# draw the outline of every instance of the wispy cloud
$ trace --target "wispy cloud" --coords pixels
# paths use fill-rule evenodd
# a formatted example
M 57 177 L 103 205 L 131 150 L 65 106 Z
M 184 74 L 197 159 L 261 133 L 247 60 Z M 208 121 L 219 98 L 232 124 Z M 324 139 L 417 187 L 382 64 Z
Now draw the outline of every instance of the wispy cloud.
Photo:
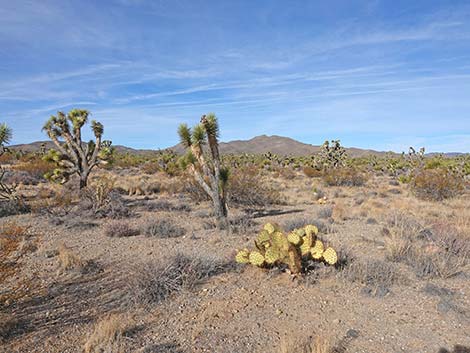
M 5 119 L 15 128 L 15 142 L 21 142 L 42 137 L 40 127 L 49 114 L 79 106 L 91 109 L 97 119 L 106 122 L 106 133 L 117 143 L 139 146 L 165 147 L 176 142 L 175 130 L 178 123 L 209 110 L 216 111 L 222 118 L 226 138 L 248 138 L 260 132 L 294 136 L 310 143 L 317 143 L 326 137 L 341 137 L 350 145 L 399 148 L 401 135 L 406 141 L 414 135 L 418 142 L 448 149 L 457 146 L 444 143 L 432 135 L 466 136 L 470 129 L 470 103 L 464 92 L 470 91 L 470 73 L 468 62 L 470 55 L 470 25 L 466 19 L 470 14 L 469 6 L 420 6 L 411 2 L 399 10 L 387 2 L 377 1 L 369 6 L 355 6 L 346 11 L 342 8 L 350 5 L 330 4 L 326 14 L 318 1 L 298 7 L 275 1 L 264 7 L 243 1 L 208 7 L 185 0 L 174 2 L 138 0 L 117 0 L 104 5 L 98 2 L 81 3 L 47 0 L 43 2 L 25 1 L 0 5 L 0 75 L 0 103 Z M 78 13 L 88 20 L 71 22 Z M 468 147 L 459 136 L 458 143 L 464 148 Z

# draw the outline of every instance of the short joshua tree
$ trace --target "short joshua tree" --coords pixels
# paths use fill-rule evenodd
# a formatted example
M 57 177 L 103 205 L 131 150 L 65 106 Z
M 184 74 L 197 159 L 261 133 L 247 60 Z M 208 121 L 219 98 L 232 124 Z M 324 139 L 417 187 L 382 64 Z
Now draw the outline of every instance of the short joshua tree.
M 104 164 L 108 162 L 112 155 L 113 150 L 111 146 L 111 141 L 102 141 L 102 137 L 104 129 L 102 124 L 93 120 L 91 122 L 91 128 L 95 137 L 95 141 L 91 140 L 87 143 L 82 143 L 81 129 L 87 122 L 90 114 L 87 110 L 75 109 L 66 114 L 62 112 L 58 112 L 57 116 L 52 116 L 46 123 L 43 128 L 56 147 L 56 150 L 52 149 L 45 155 L 44 159 L 55 163 L 56 169 L 45 177 L 53 181 L 63 183 L 67 182 L 72 175 L 78 175 L 80 180 L 79 186 L 81 190 L 86 187 L 89 175 L 93 168 L 100 164 Z
M 2 123 L 1 125 L 0 123 L 0 156 L 4 154 L 7 150 L 5 146 L 9 143 L 12 137 L 12 130 L 6 123 Z
M 217 119 L 215 115 L 211 113 L 202 116 L 200 123 L 195 126 L 191 129 L 185 124 L 180 125 L 178 131 L 181 142 L 187 149 L 187 153 L 182 160 L 183 167 L 189 169 L 199 184 L 211 199 L 213 203 L 215 213 L 219 227 L 227 224 L 226 188 L 229 174 L 227 169 L 221 166 L 218 141 L 219 133 L 219 127 Z M 202 146 L 208 144 L 210 152 L 206 154 Z
M 332 140 L 331 143 L 327 140 L 322 146 L 319 155 L 320 163 L 322 167 L 327 169 L 332 168 L 344 167 L 347 156 L 345 148 L 341 144 L 339 140 Z

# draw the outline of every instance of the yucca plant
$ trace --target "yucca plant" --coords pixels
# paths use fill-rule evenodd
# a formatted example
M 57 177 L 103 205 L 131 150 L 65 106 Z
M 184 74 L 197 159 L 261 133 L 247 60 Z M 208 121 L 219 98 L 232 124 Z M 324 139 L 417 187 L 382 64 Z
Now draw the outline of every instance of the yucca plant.
M 2 123 L 1 125 L 0 123 L 0 156 L 4 154 L 7 150 L 5 146 L 11 141 L 12 137 L 12 130 L 6 123 Z
M 227 216 L 226 191 L 229 175 L 229 171 L 221 166 L 218 141 L 219 135 L 219 127 L 217 119 L 213 113 L 203 115 L 199 123 L 191 129 L 185 124 L 181 124 L 178 129 L 178 133 L 182 144 L 187 149 L 187 153 L 181 160 L 183 169 L 188 169 L 193 175 L 198 183 L 212 200 L 217 221 L 219 227 L 227 226 Z M 207 144 L 209 148 L 209 152 L 205 153 L 203 146 Z
M 113 150 L 111 146 L 111 141 L 102 141 L 102 137 L 104 129 L 102 124 L 94 120 L 91 121 L 91 128 L 95 137 L 95 141 L 91 140 L 86 144 L 82 142 L 81 128 L 87 123 L 90 114 L 87 110 L 73 109 L 67 114 L 62 112 L 58 112 L 57 116 L 52 116 L 46 123 L 43 128 L 56 147 L 56 150 L 52 149 L 44 156 L 44 160 L 54 162 L 57 168 L 53 172 L 46 175 L 46 178 L 56 182 L 64 183 L 68 181 L 71 176 L 77 174 L 80 180 L 79 185 L 80 189 L 86 188 L 89 175 L 93 168 L 100 164 L 105 164 L 111 158 Z
M 16 191 L 17 185 L 8 185 L 5 183 L 3 181 L 6 171 L 0 165 L 0 200 L 12 200 L 17 198 Z M 0 125 L 0 156 L 4 154 L 8 150 L 5 145 L 9 144 L 12 138 L 13 134 L 12 130 L 5 122 Z

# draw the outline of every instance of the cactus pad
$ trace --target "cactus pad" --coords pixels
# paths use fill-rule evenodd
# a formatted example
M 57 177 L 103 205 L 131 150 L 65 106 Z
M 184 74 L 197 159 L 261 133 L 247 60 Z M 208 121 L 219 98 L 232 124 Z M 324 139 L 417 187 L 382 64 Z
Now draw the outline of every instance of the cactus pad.
M 237 263 L 245 264 L 250 262 L 249 257 L 250 253 L 247 249 L 243 249 L 243 250 L 238 251 L 236 256 L 235 259 Z
M 306 227 L 304 228 L 307 235 L 309 234 L 313 235 L 317 235 L 318 233 L 318 228 L 314 225 L 306 225 L 308 226 L 304 226 Z
M 327 264 L 334 265 L 337 263 L 338 259 L 336 251 L 333 248 L 329 247 L 323 252 L 323 258 Z
M 301 255 L 304 256 L 310 253 L 310 249 L 312 246 L 313 241 L 313 237 L 310 233 L 310 235 L 306 235 L 303 237 L 302 238 L 302 243 L 300 246 Z
M 317 259 L 317 260 L 321 259 L 324 251 L 324 246 L 322 241 L 320 240 L 316 240 L 313 247 L 312 247 L 310 251 L 313 259 Z
M 254 265 L 260 267 L 264 264 L 265 260 L 264 256 L 259 252 L 258 251 L 254 251 L 250 253 L 249 258 L 249 262 Z
M 269 233 L 267 234 L 272 234 L 278 230 L 278 226 L 277 228 L 274 224 L 270 223 L 266 223 L 268 224 L 265 224 L 263 229 L 267 231 Z
M 299 245 L 301 243 L 302 239 L 296 231 L 292 232 L 287 235 L 287 239 L 291 244 L 295 245 Z

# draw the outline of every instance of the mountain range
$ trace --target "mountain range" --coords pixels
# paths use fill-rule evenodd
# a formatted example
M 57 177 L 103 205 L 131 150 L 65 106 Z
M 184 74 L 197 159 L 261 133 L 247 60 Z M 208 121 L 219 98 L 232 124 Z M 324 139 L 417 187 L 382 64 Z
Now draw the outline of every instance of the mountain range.
M 248 140 L 237 140 L 226 142 L 220 142 L 219 148 L 222 154 L 241 154 L 245 153 L 252 154 L 263 154 L 269 152 L 282 156 L 303 156 L 318 153 L 321 147 L 320 145 L 313 145 L 304 143 L 288 137 L 260 135 Z M 47 149 L 54 148 L 52 141 L 38 141 L 33 143 L 16 145 L 10 146 L 10 148 L 27 152 L 32 152 L 39 151 L 43 146 Z M 351 147 L 345 149 L 350 157 L 359 157 L 371 155 L 382 156 L 388 152 L 378 151 L 367 149 L 363 149 Z M 136 149 L 120 145 L 115 145 L 116 150 L 121 153 L 140 154 L 146 154 L 158 151 L 149 149 Z M 183 154 L 185 149 L 180 143 L 168 148 L 179 154 Z M 445 156 L 455 156 L 462 153 L 450 153 Z

